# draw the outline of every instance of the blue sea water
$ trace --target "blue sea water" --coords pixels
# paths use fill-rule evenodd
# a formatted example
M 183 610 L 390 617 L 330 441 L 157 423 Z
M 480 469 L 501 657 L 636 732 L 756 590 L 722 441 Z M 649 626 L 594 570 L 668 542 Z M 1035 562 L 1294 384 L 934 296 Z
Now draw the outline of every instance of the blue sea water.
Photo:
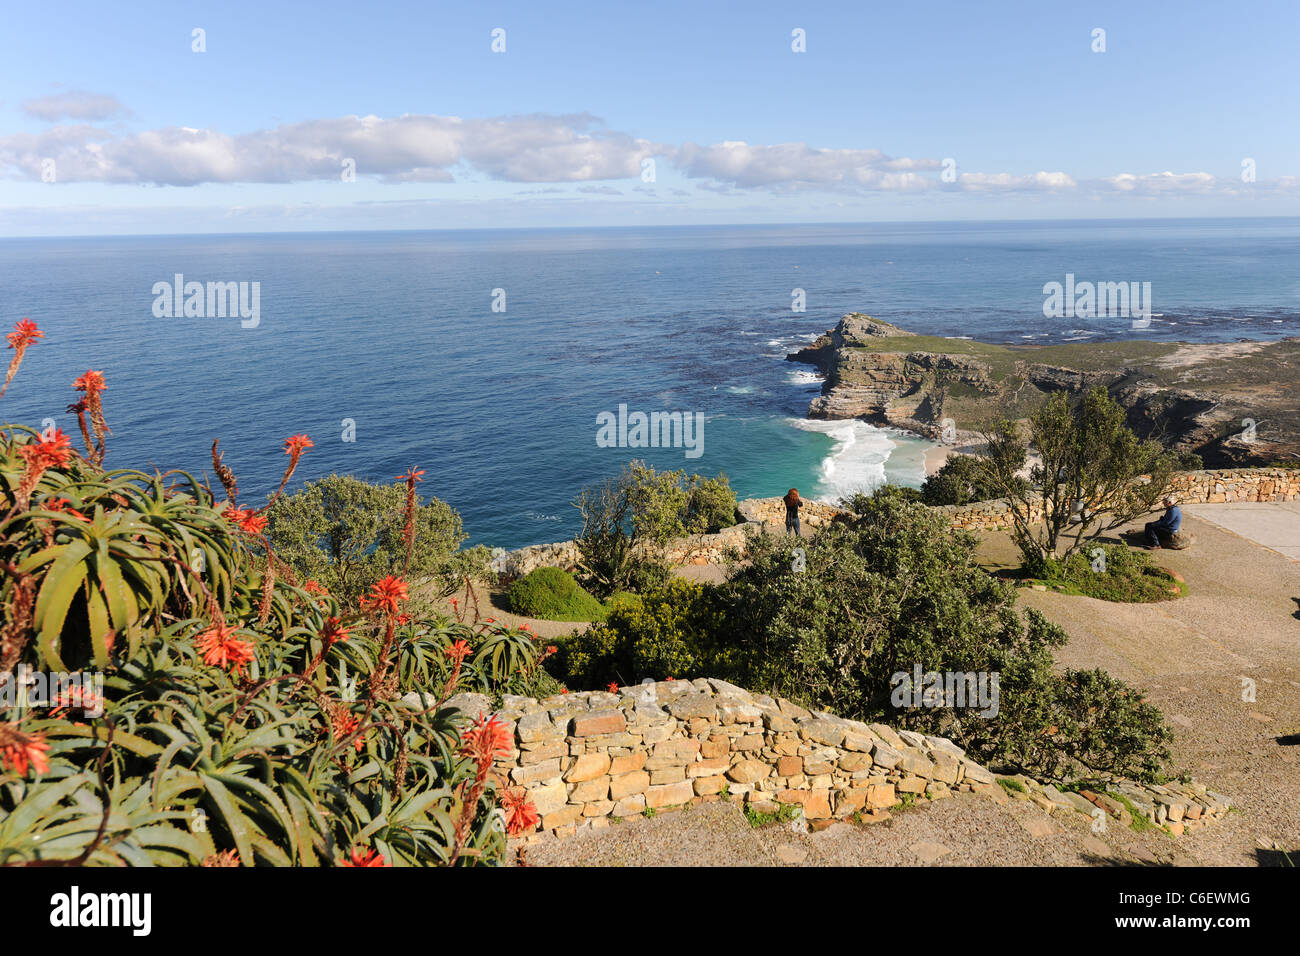
M 919 485 L 926 442 L 856 423 L 807 423 L 803 415 L 821 385 L 809 367 L 782 360 L 851 311 L 863 311 L 918 332 L 1010 343 L 1142 338 L 1216 342 L 1300 335 L 1300 219 L 695 227 L 31 239 L 0 239 L 0 324 L 30 316 L 45 331 L 0 407 L 0 420 L 37 425 L 49 417 L 75 435 L 70 382 L 89 367 L 105 372 L 110 466 L 180 468 L 210 474 L 209 445 L 218 438 L 248 500 L 259 500 L 279 482 L 284 437 L 305 431 L 314 441 L 291 486 L 334 471 L 387 481 L 414 464 L 427 471 L 422 489 L 460 510 L 472 542 L 512 547 L 570 537 L 578 525 L 570 500 L 582 485 L 616 472 L 632 457 L 704 474 L 727 473 L 741 496 L 776 495 L 795 485 L 807 496 L 830 498 L 889 479 Z M 1154 314 L 1150 329 L 1136 332 L 1127 319 L 1046 319 L 1042 286 L 1069 273 L 1078 280 L 1151 282 Z M 245 330 L 237 318 L 155 318 L 153 285 L 178 273 L 190 281 L 260 281 L 261 324 Z M 703 455 L 687 459 L 683 449 L 598 448 L 595 417 L 624 403 L 631 410 L 704 413 Z M 806 312 L 791 311 L 795 288 L 806 291 Z M 505 312 L 491 310 L 496 289 L 505 291 Z M 355 421 L 355 441 L 343 441 L 345 418 Z

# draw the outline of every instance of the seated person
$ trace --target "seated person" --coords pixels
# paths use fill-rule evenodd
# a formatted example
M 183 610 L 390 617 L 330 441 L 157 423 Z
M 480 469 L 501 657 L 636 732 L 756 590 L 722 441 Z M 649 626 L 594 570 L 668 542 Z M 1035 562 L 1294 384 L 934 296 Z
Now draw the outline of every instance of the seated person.
M 1161 535 L 1172 535 L 1180 530 L 1182 518 L 1181 510 L 1177 506 L 1172 496 L 1166 496 L 1162 502 L 1167 510 L 1159 520 L 1146 523 L 1144 528 L 1147 547 L 1151 549 L 1161 549 Z

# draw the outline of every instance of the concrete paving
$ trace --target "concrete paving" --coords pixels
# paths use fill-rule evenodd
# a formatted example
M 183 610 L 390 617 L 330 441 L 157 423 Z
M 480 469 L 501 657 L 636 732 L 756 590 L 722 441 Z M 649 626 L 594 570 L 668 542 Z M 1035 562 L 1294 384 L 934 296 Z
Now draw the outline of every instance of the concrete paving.
M 1300 501 L 1261 503 L 1248 502 L 1181 505 L 1182 510 L 1187 514 L 1212 523 L 1231 532 L 1300 562 Z

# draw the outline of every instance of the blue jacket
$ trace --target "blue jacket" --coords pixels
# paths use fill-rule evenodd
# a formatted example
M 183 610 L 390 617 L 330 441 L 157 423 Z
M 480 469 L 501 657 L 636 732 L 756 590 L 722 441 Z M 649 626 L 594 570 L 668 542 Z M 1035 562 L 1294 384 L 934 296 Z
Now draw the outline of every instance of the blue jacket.
M 1161 518 L 1153 524 L 1170 532 L 1176 532 L 1180 529 L 1182 518 L 1181 510 L 1175 505 L 1170 507 Z

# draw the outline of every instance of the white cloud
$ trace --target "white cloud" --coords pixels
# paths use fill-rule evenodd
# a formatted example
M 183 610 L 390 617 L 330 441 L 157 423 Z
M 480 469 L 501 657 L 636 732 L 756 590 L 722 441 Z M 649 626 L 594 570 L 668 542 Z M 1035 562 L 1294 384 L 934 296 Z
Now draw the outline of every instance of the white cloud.
M 957 185 L 972 191 L 988 191 L 992 190 L 1009 191 L 1073 189 L 1077 184 L 1068 174 L 1059 171 L 1053 172 L 1040 171 L 1032 174 L 1020 176 L 1006 173 L 993 174 L 977 173 L 964 173 L 957 176 Z
M 50 122 L 66 119 L 86 121 L 98 121 L 120 116 L 129 115 L 130 111 L 113 96 L 104 94 L 97 94 L 82 90 L 70 90 L 28 100 L 21 104 L 23 111 L 34 118 Z
M 212 130 L 172 127 L 119 136 L 88 126 L 54 127 L 42 133 L 0 136 L 0 167 L 18 171 L 28 178 L 39 178 L 42 158 L 54 158 L 60 182 L 86 181 L 187 186 L 210 182 L 282 183 L 338 178 L 345 158 L 355 160 L 357 175 L 377 176 L 389 182 L 452 181 L 454 168 L 464 166 L 494 179 L 521 182 L 577 182 L 638 176 L 642 159 L 659 151 L 652 143 L 605 129 L 596 118 L 586 114 L 570 116 L 535 115 L 471 120 L 431 115 L 406 115 L 391 119 L 351 116 L 290 124 L 235 136 Z
M 1120 192 L 1147 194 L 1184 193 L 1188 192 L 1201 193 L 1209 192 L 1221 183 L 1215 177 L 1207 172 L 1177 173 L 1166 171 L 1144 175 L 1124 173 L 1102 179 L 1103 183 Z
M 876 149 L 828 149 L 811 147 L 804 143 L 753 145 L 739 141 L 726 141 L 709 146 L 687 143 L 677 151 L 676 162 L 689 177 L 710 179 L 744 188 L 764 187 L 837 186 L 888 189 L 924 189 L 930 181 L 906 171 L 919 169 L 932 170 L 940 168 L 940 161 L 891 157 Z

